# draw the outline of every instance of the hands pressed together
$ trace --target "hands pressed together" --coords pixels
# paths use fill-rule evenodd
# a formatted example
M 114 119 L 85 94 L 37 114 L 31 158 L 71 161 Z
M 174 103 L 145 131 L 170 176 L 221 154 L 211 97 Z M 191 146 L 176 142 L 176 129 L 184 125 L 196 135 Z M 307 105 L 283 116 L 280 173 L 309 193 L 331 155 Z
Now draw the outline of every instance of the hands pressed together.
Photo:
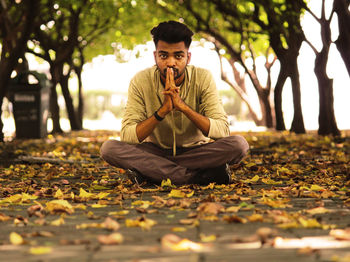
M 176 110 L 183 111 L 187 106 L 181 98 L 180 95 L 180 88 L 176 86 L 174 78 L 174 72 L 173 68 L 168 68 L 167 71 L 165 87 L 163 93 L 164 95 L 164 99 L 163 104 L 160 110 L 159 109 L 159 114 L 163 117 L 175 109 Z
M 168 68 L 166 75 L 165 87 L 163 92 L 164 96 L 163 104 L 160 109 L 156 112 L 159 117 L 164 118 L 168 114 L 174 110 L 180 111 L 198 127 L 203 133 L 206 137 L 208 135 L 210 126 L 210 122 L 208 118 L 200 114 L 193 110 L 181 99 L 180 94 L 180 88 L 176 86 L 174 76 L 174 72 L 173 68 Z M 153 116 L 139 123 L 136 127 L 136 132 L 139 142 L 141 142 L 152 133 L 152 132 L 161 119 L 160 120 Z

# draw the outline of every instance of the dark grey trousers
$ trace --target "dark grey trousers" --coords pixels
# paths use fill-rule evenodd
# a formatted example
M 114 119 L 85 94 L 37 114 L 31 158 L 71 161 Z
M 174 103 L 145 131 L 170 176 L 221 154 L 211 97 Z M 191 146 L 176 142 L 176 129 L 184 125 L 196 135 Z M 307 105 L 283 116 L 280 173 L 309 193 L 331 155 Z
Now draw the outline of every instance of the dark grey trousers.
M 188 148 L 177 148 L 177 156 L 172 156 L 172 149 L 164 149 L 159 147 L 152 143 L 147 142 L 134 145 L 115 140 L 111 140 L 104 142 L 100 150 L 102 158 L 111 165 L 121 168 L 135 170 L 139 172 L 150 180 L 159 183 L 163 180 L 169 178 L 175 184 L 186 184 L 195 176 L 198 171 L 203 169 L 217 167 L 224 164 L 235 164 L 240 162 L 247 153 L 249 146 L 246 140 L 241 136 L 231 136 L 222 138 L 210 143 Z

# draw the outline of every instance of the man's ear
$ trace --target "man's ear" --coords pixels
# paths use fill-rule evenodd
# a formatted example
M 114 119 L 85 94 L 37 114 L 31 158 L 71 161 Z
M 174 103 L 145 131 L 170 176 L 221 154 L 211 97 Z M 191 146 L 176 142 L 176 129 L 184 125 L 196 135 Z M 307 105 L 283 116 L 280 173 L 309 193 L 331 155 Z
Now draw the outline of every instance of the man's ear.
M 156 61 L 156 51 L 153 52 L 155 61 Z
M 187 55 L 188 57 L 187 64 L 189 64 L 191 59 L 191 52 L 188 52 Z

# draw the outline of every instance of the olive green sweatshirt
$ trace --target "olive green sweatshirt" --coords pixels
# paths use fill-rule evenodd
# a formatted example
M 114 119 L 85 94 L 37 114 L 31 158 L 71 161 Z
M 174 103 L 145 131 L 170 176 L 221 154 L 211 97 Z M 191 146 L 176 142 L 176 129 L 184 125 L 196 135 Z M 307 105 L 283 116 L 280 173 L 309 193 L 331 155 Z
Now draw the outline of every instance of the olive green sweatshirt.
M 153 143 L 163 148 L 176 150 L 175 143 L 177 147 L 188 147 L 197 145 L 207 143 L 212 139 L 218 139 L 229 135 L 229 126 L 227 121 L 227 117 L 218 94 L 214 80 L 211 74 L 208 70 L 189 65 L 185 69 L 185 78 L 183 83 L 180 87 L 180 96 L 187 105 L 197 112 L 207 117 L 210 122 L 210 126 L 208 138 L 181 112 L 176 110 L 170 113 L 160 122 L 149 136 L 144 141 Z M 150 117 L 161 107 L 164 96 L 162 93 L 164 87 L 160 79 L 160 72 L 155 65 L 138 73 L 131 80 L 128 92 L 128 99 L 122 123 L 121 136 L 122 141 L 132 144 L 137 144 L 139 141 L 136 132 L 136 127 L 138 123 Z

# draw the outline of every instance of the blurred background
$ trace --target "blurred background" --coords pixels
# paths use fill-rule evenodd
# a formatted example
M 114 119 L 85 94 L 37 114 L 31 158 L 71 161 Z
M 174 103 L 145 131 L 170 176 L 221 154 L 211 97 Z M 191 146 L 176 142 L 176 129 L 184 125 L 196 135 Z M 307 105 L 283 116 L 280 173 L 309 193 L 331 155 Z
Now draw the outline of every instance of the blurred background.
M 317 130 L 320 135 L 339 135 L 341 130 L 350 129 L 350 105 L 348 101 L 350 97 L 350 54 L 346 47 L 350 46 L 350 33 L 347 24 L 350 20 L 349 4 L 347 0 L 301 0 L 213 1 L 113 0 L 31 1 L 13 1 L 1 0 L 1 33 L 0 88 L 2 104 L 2 139 L 11 140 L 15 133 L 15 125 L 11 100 L 11 79 L 15 79 L 21 72 L 30 70 L 45 74 L 51 83 L 48 131 L 55 133 L 86 129 L 120 130 L 124 108 L 126 104 L 129 81 L 139 71 L 154 64 L 153 54 L 154 46 L 149 31 L 160 22 L 170 19 L 186 23 L 196 34 L 190 49 L 192 53 L 191 64 L 209 69 L 213 74 L 233 131 L 290 130 L 296 133 L 304 133 L 308 130 Z

